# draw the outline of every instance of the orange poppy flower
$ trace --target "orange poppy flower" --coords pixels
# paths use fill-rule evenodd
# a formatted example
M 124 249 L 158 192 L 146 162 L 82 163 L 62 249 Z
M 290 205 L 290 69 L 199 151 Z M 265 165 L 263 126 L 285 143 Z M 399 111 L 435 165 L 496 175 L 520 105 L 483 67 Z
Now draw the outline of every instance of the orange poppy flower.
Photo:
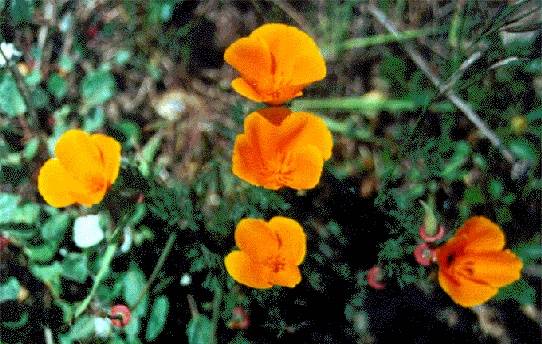
M 242 219 L 238 224 L 235 231 L 235 241 L 240 250 L 236 250 L 227 255 L 224 260 L 226 269 L 232 278 L 240 283 L 253 288 L 269 288 L 275 285 L 290 287 L 295 287 L 301 280 L 301 274 L 298 266 L 302 263 L 306 252 L 306 236 L 300 224 L 292 219 L 278 216 L 272 218 L 269 222 L 259 219 Z
M 240 94 L 254 101 L 275 105 L 282 104 L 291 99 L 302 95 L 302 90 L 311 83 L 323 79 L 326 74 L 325 62 L 314 40 L 304 32 L 294 27 L 281 24 L 273 23 L 263 25 L 256 29 L 247 37 L 239 39 L 233 43 L 225 50 L 224 57 L 225 61 L 238 71 L 242 75 L 232 81 L 232 87 Z
M 106 192 L 117 178 L 120 166 L 121 146 L 114 138 L 101 134 L 95 134 L 91 135 L 81 130 L 72 129 L 64 133 L 59 139 L 55 148 L 56 158 L 51 158 L 41 167 L 38 179 L 38 190 L 48 204 L 54 207 L 65 207 L 77 203 L 88 206 L 99 203 L 104 197 Z
M 442 246 L 436 249 L 437 262 L 439 266 L 438 282 L 445 292 L 458 304 L 465 307 L 470 307 L 482 304 L 497 294 L 499 289 L 519 279 L 523 263 L 511 250 L 503 250 L 505 243 L 504 234 L 498 225 L 483 216 L 476 216 L 467 220 L 452 239 Z
M 269 189 L 276 190 L 284 186 L 300 190 L 313 188 L 318 184 L 323 168 L 323 163 L 331 157 L 332 145 L 332 136 L 322 119 L 313 114 L 305 112 L 292 112 L 285 108 L 269 108 L 250 113 L 244 120 L 244 133 L 237 136 L 233 147 L 232 170 L 235 175 L 249 183 Z

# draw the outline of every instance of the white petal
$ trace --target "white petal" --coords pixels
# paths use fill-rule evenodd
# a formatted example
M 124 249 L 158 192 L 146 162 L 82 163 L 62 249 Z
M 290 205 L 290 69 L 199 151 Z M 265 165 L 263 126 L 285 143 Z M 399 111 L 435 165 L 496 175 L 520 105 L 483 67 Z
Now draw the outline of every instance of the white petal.
M 78 217 L 75 221 L 73 231 L 73 239 L 76 245 L 81 248 L 87 248 L 95 245 L 102 241 L 104 237 L 104 233 L 102 228 L 100 226 L 100 215 L 89 215 Z

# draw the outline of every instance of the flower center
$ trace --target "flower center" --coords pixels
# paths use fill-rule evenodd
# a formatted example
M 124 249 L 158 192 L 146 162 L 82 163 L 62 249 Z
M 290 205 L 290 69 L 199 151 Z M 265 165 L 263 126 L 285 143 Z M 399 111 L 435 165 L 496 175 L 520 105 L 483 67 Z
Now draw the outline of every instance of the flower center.
M 286 263 L 284 258 L 279 256 L 273 256 L 275 257 L 270 257 L 267 262 L 267 265 L 271 267 L 272 271 L 275 273 L 277 273 L 283 270 L 285 266 Z

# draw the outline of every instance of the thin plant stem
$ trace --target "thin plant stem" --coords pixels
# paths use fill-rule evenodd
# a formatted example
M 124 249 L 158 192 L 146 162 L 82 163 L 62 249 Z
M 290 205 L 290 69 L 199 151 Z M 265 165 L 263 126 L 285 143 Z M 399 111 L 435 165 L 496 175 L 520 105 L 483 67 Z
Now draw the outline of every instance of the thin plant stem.
M 164 264 L 172 248 L 177 236 L 175 233 L 171 233 L 153 271 L 147 282 L 144 287 L 139 294 L 137 300 L 131 310 L 135 310 L 140 303 L 158 275 Z

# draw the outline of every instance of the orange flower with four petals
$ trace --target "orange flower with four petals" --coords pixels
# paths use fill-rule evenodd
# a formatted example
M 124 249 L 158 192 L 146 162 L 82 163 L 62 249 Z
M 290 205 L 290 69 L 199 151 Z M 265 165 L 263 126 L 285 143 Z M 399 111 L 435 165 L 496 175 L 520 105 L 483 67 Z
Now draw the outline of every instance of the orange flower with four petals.
M 81 130 L 73 129 L 65 132 L 59 139 L 55 148 L 55 158 L 51 158 L 41 167 L 38 178 L 38 190 L 48 204 L 54 207 L 65 207 L 77 203 L 88 206 L 101 202 L 107 191 L 115 181 L 119 173 L 121 153 L 121 146 L 114 138 L 101 134 L 89 134 Z
M 332 135 L 322 119 L 315 115 L 307 112 L 291 112 L 286 108 L 267 108 L 249 114 L 244 121 L 244 133 L 237 136 L 233 147 L 232 170 L 235 175 L 249 183 L 269 189 L 276 190 L 285 186 L 300 190 L 314 188 L 319 181 L 323 168 L 323 163 L 331 157 L 332 147 Z
M 278 216 L 272 218 L 269 222 L 259 219 L 242 219 L 238 224 L 235 231 L 235 242 L 239 249 L 228 254 L 224 260 L 227 271 L 233 279 L 242 284 L 254 288 L 269 288 L 275 285 L 290 287 L 295 287 L 301 280 L 301 274 L 298 266 L 302 263 L 306 252 L 306 236 L 300 224 L 292 219 Z
M 253 101 L 276 105 L 283 104 L 291 99 L 302 95 L 302 90 L 311 83 L 323 79 L 326 74 L 325 62 L 314 40 L 304 32 L 294 27 L 282 24 L 273 23 L 260 26 L 247 37 L 239 39 L 233 43 L 225 50 L 224 60 L 239 72 L 240 76 L 232 81 L 232 86 L 235 91 Z
M 499 288 L 510 284 L 519 279 L 523 263 L 511 250 L 503 250 L 505 243 L 504 233 L 497 224 L 482 216 L 476 216 L 467 220 L 451 240 L 442 246 L 436 249 L 437 262 L 439 266 L 438 280 L 444 291 L 458 304 L 465 307 L 470 307 L 482 304 L 497 294 Z

